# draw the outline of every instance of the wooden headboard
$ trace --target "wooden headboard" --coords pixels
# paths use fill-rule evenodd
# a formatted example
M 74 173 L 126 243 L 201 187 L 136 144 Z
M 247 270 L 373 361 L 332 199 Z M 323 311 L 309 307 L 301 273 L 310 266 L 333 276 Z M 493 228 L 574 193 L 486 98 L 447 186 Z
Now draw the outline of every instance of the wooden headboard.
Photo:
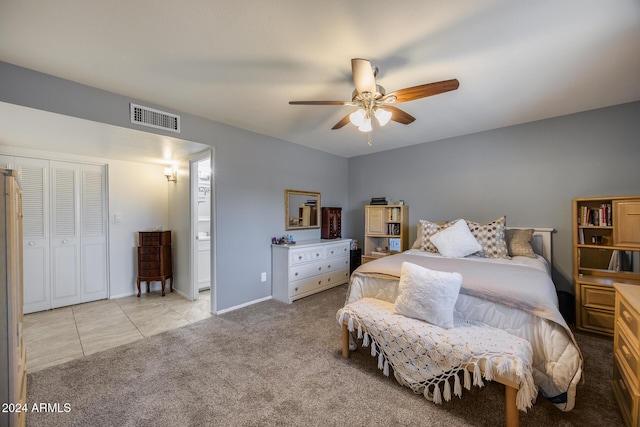
M 542 256 L 548 263 L 551 269 L 552 263 L 552 244 L 551 237 L 554 230 L 553 228 L 520 227 L 507 227 L 507 229 L 528 229 L 533 228 L 534 231 L 531 243 L 535 253 Z

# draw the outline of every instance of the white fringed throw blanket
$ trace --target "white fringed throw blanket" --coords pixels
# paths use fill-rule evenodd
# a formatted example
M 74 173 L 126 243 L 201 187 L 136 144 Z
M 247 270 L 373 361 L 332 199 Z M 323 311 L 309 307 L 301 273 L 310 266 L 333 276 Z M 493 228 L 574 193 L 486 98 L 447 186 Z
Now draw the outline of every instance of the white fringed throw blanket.
M 483 324 L 470 323 L 457 320 L 454 328 L 444 329 L 426 322 L 394 313 L 394 304 L 374 298 L 364 298 L 346 305 L 336 313 L 340 324 L 348 323 L 348 329 L 353 332 L 357 328 L 358 338 L 362 338 L 364 347 L 371 345 L 371 356 L 378 356 L 378 366 L 388 377 L 390 364 L 398 382 L 436 403 L 451 399 L 452 394 L 461 397 L 462 387 L 459 372 L 463 373 L 464 387 L 470 390 L 473 374 L 473 385 L 483 387 L 483 378 L 490 381 L 495 374 L 510 379 L 519 385 L 515 403 L 519 410 L 524 411 L 531 407 L 537 395 L 537 391 L 532 374 L 532 349 L 529 342 L 506 332 Z

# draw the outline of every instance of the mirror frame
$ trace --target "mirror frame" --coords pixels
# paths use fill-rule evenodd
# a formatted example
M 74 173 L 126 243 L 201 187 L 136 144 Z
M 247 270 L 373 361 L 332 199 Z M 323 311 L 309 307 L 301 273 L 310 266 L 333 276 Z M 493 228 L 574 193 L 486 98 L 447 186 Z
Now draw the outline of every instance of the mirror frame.
M 321 194 L 318 192 L 303 191 L 299 190 L 285 189 L 285 230 L 292 230 L 315 229 L 320 228 L 321 216 Z M 317 197 L 317 206 L 316 221 L 316 225 L 310 226 L 293 226 L 289 224 L 290 202 L 290 195 L 295 195 L 311 197 Z

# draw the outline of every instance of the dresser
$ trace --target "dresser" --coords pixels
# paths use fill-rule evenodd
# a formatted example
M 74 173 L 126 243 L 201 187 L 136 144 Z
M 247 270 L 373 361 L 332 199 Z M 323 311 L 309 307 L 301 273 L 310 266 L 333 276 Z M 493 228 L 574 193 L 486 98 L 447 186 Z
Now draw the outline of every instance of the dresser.
M 26 353 L 23 337 L 23 270 L 21 193 L 16 181 L 17 173 L 11 170 L 0 169 L 0 359 L 0 403 L 4 405 L 0 414 L 0 426 L 25 426 L 26 390 Z
M 612 389 L 626 426 L 640 426 L 640 297 L 640 286 L 617 283 L 613 285 L 615 290 L 614 363 Z
M 348 282 L 350 275 L 350 239 L 334 239 L 328 240 L 320 239 L 314 240 L 301 241 L 291 245 L 272 245 L 272 294 L 274 299 L 288 303 L 313 294 Z
M 138 261 L 137 296 L 140 297 L 141 293 L 140 286 L 142 281 L 147 283 L 147 292 L 149 292 L 149 286 L 151 281 L 160 281 L 162 286 L 162 296 L 165 296 L 165 285 L 167 280 L 170 280 L 170 291 L 173 292 L 172 258 L 171 251 L 171 231 L 139 231 Z

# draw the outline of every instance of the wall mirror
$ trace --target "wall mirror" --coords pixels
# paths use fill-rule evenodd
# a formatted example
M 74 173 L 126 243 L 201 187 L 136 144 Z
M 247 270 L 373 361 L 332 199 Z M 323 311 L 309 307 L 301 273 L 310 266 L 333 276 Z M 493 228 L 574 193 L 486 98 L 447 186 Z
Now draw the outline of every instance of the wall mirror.
M 320 197 L 320 193 L 316 192 L 293 190 L 287 189 L 285 192 L 285 230 L 294 230 L 319 228 L 321 215 L 320 208 L 321 204 Z

